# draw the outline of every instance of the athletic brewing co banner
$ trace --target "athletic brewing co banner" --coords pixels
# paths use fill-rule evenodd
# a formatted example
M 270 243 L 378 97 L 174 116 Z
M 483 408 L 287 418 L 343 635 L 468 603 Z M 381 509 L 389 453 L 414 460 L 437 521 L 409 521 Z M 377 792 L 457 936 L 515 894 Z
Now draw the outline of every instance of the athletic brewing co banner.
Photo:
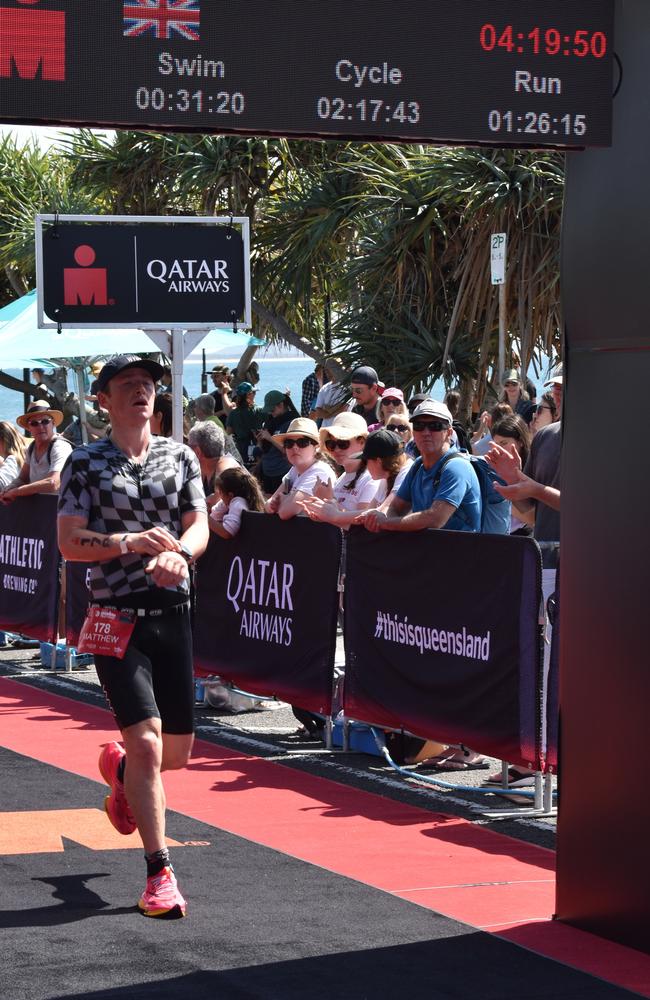
M 539 549 L 531 539 L 432 530 L 411 534 L 372 534 L 361 528 L 349 531 L 346 570 L 345 631 L 346 654 L 345 712 L 349 717 L 468 747 L 515 763 L 538 762 L 540 648 L 538 618 L 541 595 L 541 565 Z
M 54 642 L 57 628 L 59 586 L 59 555 L 56 538 L 56 520 L 57 498 L 53 496 L 35 495 L 16 500 L 7 506 L 0 506 L 0 570 L 1 574 L 0 601 L 0 629 L 22 634 L 44 642 Z
M 259 695 L 274 696 L 310 711 L 329 714 L 330 708 L 336 632 L 337 586 L 341 541 L 340 530 L 299 517 L 283 523 L 277 516 L 245 512 L 239 534 L 229 542 L 212 534 L 208 548 L 197 564 L 196 590 L 197 604 L 194 625 L 194 656 L 197 673 L 217 674 L 245 690 Z

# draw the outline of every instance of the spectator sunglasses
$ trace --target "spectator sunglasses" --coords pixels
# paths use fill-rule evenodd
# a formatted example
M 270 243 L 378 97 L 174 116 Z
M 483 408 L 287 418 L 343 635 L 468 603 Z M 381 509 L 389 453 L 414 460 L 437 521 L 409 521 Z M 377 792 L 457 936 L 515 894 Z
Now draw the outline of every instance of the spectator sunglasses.
M 307 437 L 302 437 L 298 438 L 285 439 L 283 446 L 285 450 L 287 450 L 295 446 L 301 449 L 304 449 L 310 445 L 316 446 L 316 442 L 312 439 Z
M 413 431 L 422 432 L 428 430 L 432 432 L 438 432 L 446 430 L 450 427 L 447 422 L 431 420 L 424 421 L 414 420 L 412 424 Z

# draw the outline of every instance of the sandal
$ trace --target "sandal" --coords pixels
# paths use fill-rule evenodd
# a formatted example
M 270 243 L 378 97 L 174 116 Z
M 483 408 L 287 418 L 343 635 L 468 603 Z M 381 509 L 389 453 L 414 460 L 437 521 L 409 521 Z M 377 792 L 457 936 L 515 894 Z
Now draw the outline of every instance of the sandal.
M 473 769 L 484 769 L 489 767 L 489 763 L 483 755 L 458 748 L 450 748 L 442 754 L 423 760 L 418 767 L 422 770 L 431 769 L 437 769 L 455 771 L 461 771 Z
M 514 766 L 509 766 L 507 773 L 507 788 L 517 788 L 530 787 L 534 785 L 534 776 L 529 770 L 522 770 Z M 486 784 L 498 787 L 502 785 L 502 772 L 498 771 L 488 776 L 486 780 Z

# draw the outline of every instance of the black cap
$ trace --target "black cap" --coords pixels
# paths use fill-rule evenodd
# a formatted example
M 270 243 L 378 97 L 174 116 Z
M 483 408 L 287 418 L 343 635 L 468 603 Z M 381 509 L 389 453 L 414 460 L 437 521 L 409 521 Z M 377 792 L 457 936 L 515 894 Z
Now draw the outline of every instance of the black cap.
M 351 383 L 363 384 L 369 386 L 379 383 L 378 375 L 374 368 L 367 366 L 360 366 L 353 371 L 351 377 Z
M 426 399 L 430 398 L 427 393 L 417 393 L 412 396 L 408 401 L 407 407 L 411 413 L 420 403 Z
M 395 457 L 403 452 L 403 444 L 398 435 L 394 432 L 385 428 L 381 428 L 369 434 L 366 440 L 362 451 L 356 456 L 366 460 L 373 458 L 380 458 Z
M 94 394 L 99 391 L 103 392 L 111 379 L 124 370 L 133 367 L 138 367 L 147 371 L 155 383 L 162 377 L 164 370 L 163 366 L 153 361 L 140 358 L 135 355 L 115 355 L 106 361 L 93 385 Z

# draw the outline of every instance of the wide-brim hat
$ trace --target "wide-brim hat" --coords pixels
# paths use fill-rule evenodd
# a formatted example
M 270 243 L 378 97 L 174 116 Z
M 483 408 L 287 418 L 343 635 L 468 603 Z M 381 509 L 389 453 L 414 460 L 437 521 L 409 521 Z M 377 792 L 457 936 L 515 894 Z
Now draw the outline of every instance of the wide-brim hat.
M 26 429 L 29 421 L 35 417 L 51 417 L 56 428 L 63 422 L 63 415 L 62 411 L 55 409 L 51 409 L 45 400 L 35 400 L 28 408 L 26 413 L 17 417 L 16 422 L 21 428 Z
M 366 437 L 368 433 L 368 426 L 362 415 L 349 412 L 344 412 L 337 415 L 329 426 L 321 428 L 319 432 L 320 442 L 324 448 L 326 438 L 331 437 L 343 440 L 351 440 L 358 437 Z
M 299 417 L 291 421 L 286 432 L 281 434 L 273 435 L 272 440 L 278 444 L 282 445 L 287 438 L 294 438 L 307 437 L 314 441 L 314 444 L 319 445 L 319 431 L 316 422 L 308 418 Z

